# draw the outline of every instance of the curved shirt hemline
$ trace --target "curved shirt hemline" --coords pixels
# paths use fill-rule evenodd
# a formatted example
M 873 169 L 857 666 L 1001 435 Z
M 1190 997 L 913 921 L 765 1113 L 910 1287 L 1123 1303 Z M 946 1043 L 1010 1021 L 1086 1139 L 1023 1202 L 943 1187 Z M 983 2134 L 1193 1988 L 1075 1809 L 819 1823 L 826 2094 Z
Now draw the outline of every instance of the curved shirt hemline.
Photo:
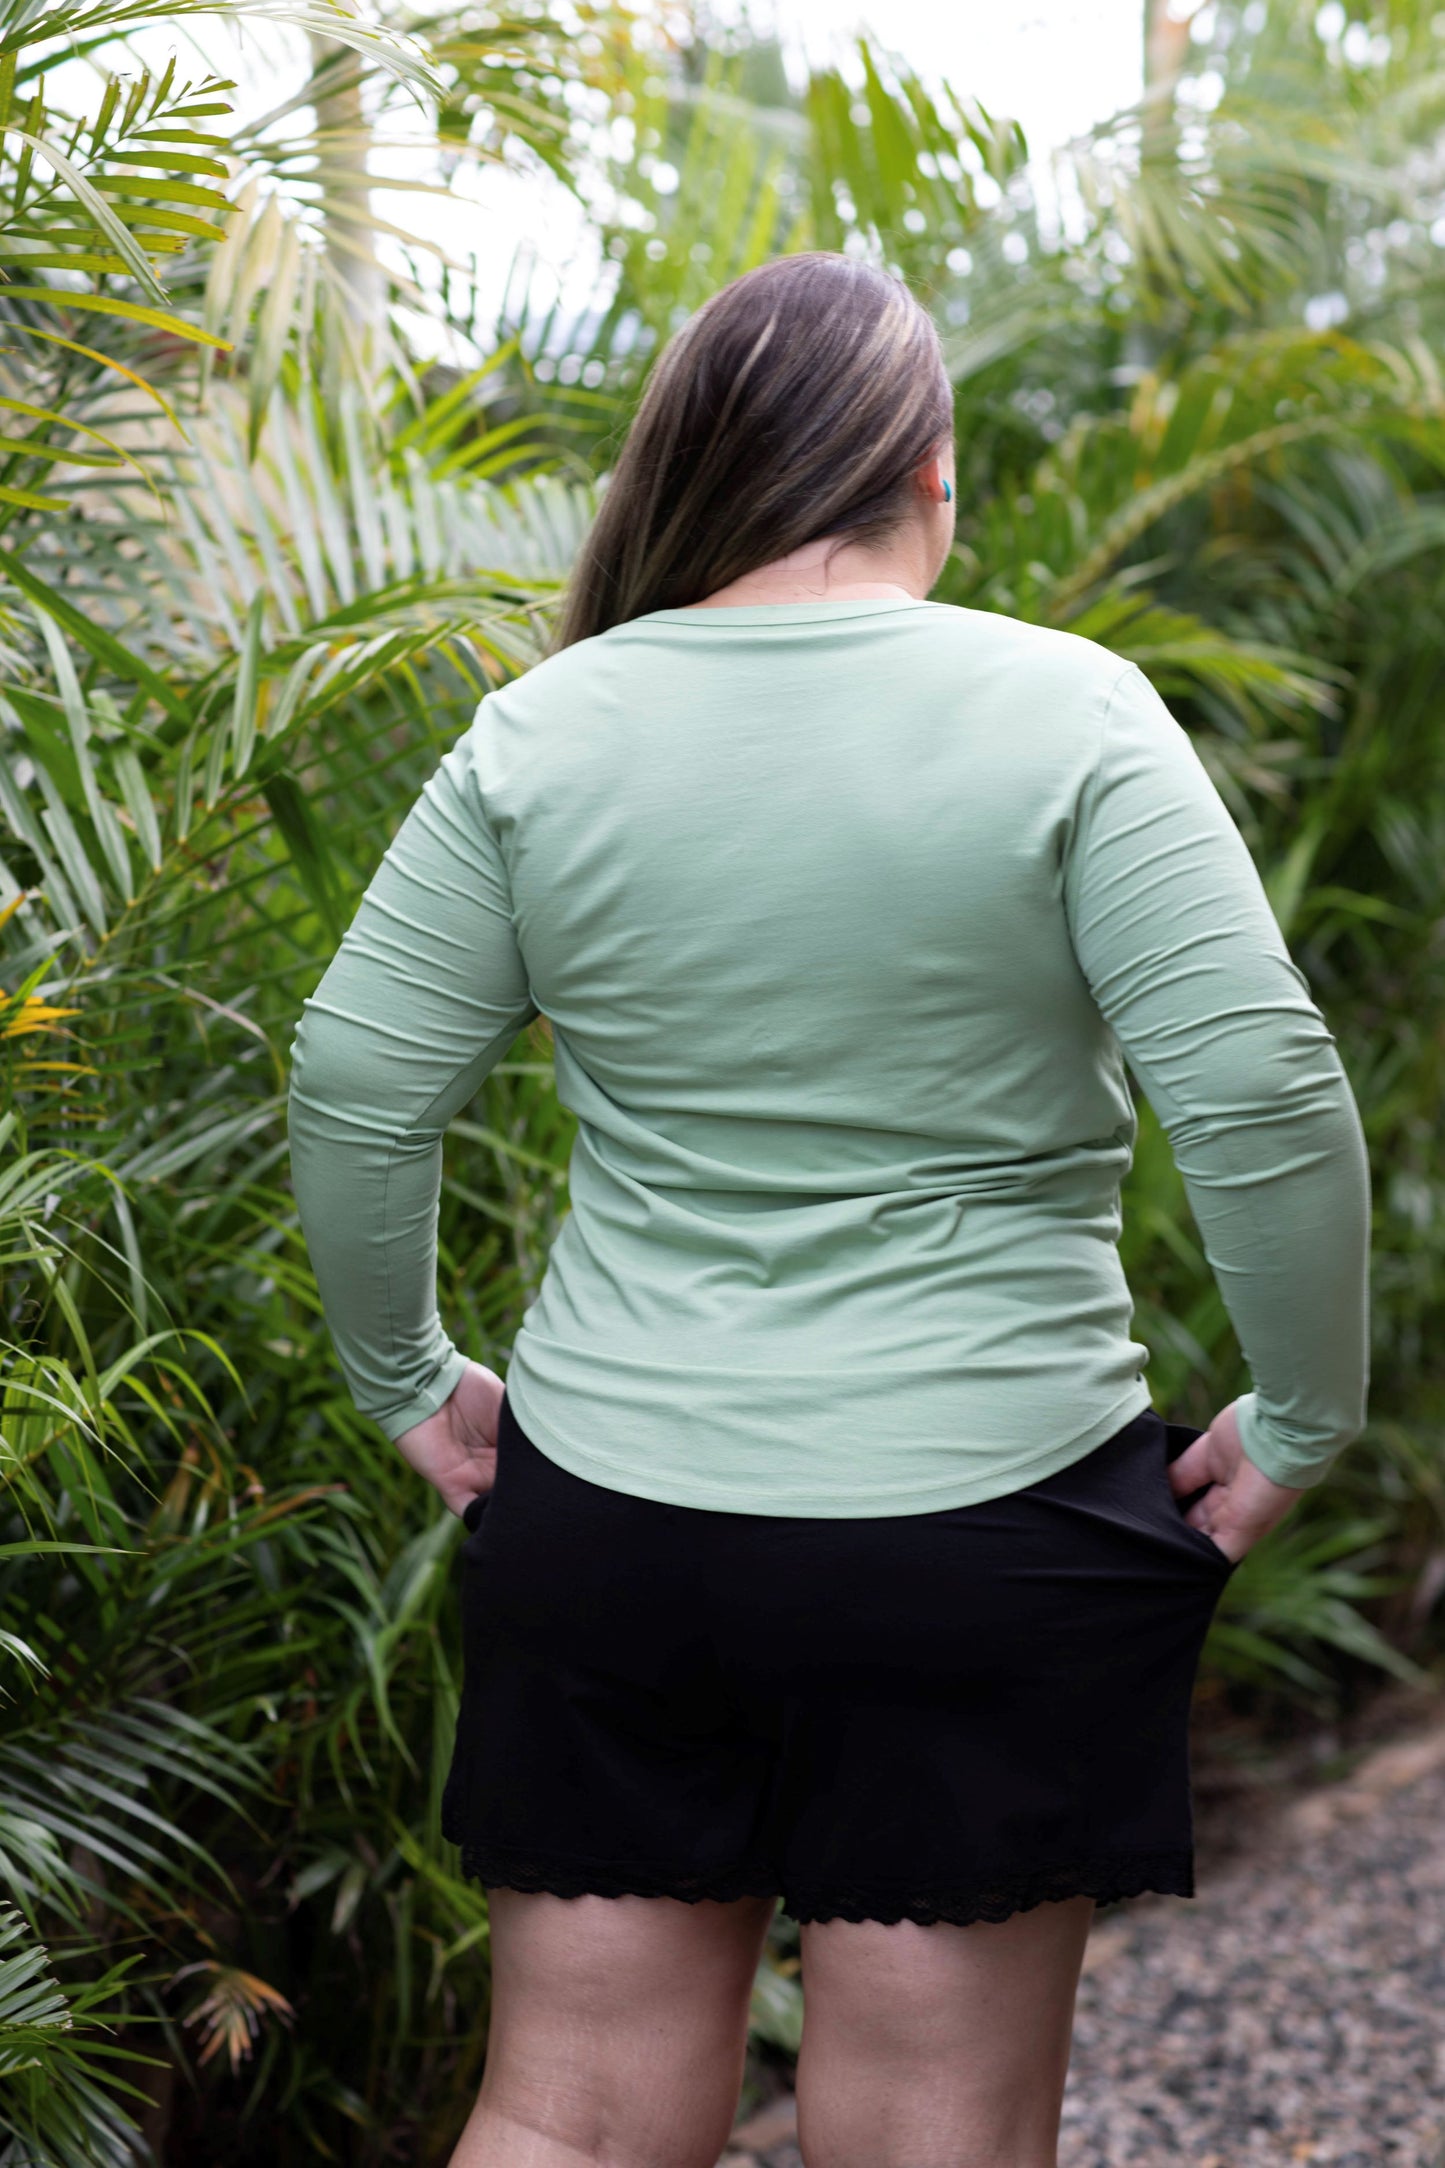
M 890 1518 L 951 1509 L 1010 1495 L 1071 1466 L 1153 1405 L 1147 1382 L 1142 1376 L 1124 1399 L 1071 1439 L 1007 1470 L 1005 1480 L 979 1479 L 961 1485 L 939 1484 L 905 1491 L 884 1488 L 861 1490 L 831 1486 L 826 1494 L 771 1492 L 764 1501 L 747 1488 L 682 1481 L 638 1482 L 636 1470 L 562 1436 L 530 1406 L 522 1372 L 514 1366 L 506 1378 L 506 1394 L 521 1426 L 536 1447 L 568 1473 L 611 1490 L 673 1506 L 783 1518 L 832 1519 Z

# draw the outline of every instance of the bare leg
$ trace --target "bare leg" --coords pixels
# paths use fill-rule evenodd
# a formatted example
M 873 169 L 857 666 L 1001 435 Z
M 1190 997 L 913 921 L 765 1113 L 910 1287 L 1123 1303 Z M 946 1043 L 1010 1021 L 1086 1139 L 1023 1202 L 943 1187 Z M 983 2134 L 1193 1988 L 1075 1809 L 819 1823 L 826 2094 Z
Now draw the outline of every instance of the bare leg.
M 493 1966 L 493 2011 L 482 2088 L 451 2161 L 451 2168 L 579 2168 L 579 2163 L 605 2163 L 610 2168 L 714 2168 L 736 2114 L 743 2073 L 750 1992 L 775 1901 L 771 1898 L 690 1904 L 668 1898 L 582 1896 L 570 1899 L 498 1888 L 488 1890 Z
M 1095 1901 L 1087 1897 L 1039 1904 L 1002 1922 L 957 1926 L 834 1921 L 805 1923 L 801 1931 L 806 2009 L 797 2083 L 800 2145 L 807 2168 L 1056 2168 L 1058 2131 L 1072 2037 L 1075 1994 Z

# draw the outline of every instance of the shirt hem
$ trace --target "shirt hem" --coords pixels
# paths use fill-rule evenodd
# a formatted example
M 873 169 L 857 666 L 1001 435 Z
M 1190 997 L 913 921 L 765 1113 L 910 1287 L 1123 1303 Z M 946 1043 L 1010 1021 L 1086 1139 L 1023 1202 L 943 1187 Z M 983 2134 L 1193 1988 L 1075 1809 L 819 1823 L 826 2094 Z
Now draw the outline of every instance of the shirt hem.
M 1153 1405 L 1146 1380 L 1141 1377 L 1127 1395 L 1069 1440 L 991 1475 L 956 1484 L 950 1481 L 899 1488 L 850 1487 L 825 1470 L 827 1490 L 793 1487 L 772 1489 L 764 1496 L 746 1488 L 673 1477 L 649 1467 L 641 1470 L 564 1436 L 531 1405 L 523 1375 L 515 1368 L 507 1377 L 507 1398 L 524 1433 L 545 1456 L 569 1473 L 603 1488 L 680 1507 L 785 1517 L 843 1519 L 902 1516 L 969 1505 L 1012 1494 L 1072 1465 Z M 705 1421 L 705 1409 L 698 1407 L 697 1418 Z

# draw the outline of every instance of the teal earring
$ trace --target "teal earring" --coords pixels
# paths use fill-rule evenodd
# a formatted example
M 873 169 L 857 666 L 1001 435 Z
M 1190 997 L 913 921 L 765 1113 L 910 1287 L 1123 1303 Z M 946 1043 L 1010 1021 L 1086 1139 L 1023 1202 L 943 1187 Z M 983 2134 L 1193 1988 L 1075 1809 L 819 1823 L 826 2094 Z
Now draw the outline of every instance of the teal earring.
M 950 483 L 945 479 L 943 483 L 944 501 L 946 504 L 952 502 L 952 489 Z

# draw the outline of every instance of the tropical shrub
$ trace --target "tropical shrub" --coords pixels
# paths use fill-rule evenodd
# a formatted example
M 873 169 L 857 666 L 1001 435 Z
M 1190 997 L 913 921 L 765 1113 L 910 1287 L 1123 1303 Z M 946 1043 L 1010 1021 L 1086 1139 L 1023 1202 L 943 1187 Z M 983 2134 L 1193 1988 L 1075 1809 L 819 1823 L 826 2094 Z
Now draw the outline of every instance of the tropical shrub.
M 6 325 L 0 457 L 0 1256 L 4 1263 L 0 1790 L 0 2118 L 12 2134 L 0 2162 L 444 2158 L 480 2072 L 487 2007 L 487 1910 L 439 1837 L 439 1796 L 457 1694 L 451 1524 L 340 1387 L 287 1187 L 283 1092 L 293 1023 L 400 816 L 487 686 L 528 665 L 656 345 L 714 284 L 782 247 L 876 249 L 931 297 L 957 384 L 963 519 L 943 595 L 1082 631 L 1140 662 L 1177 707 L 1240 819 L 1339 1040 L 1363 1107 L 1377 1178 L 1376 1390 L 1370 1435 L 1233 1579 L 1206 1653 L 1207 1681 L 1246 1708 L 1334 1710 L 1383 1672 L 1438 1676 L 1445 1485 L 1440 1415 L 1441 1205 L 1441 503 L 1439 37 L 1424 9 L 1398 3 L 1360 40 L 1317 35 L 1313 8 L 1211 8 L 1171 84 L 1040 176 L 1015 129 L 873 48 L 795 91 L 765 43 L 666 39 L 650 21 L 413 21 L 426 49 L 338 14 L 298 18 L 319 38 L 307 133 L 237 137 L 220 87 L 131 74 L 59 119 L 39 85 L 51 54 L 125 30 L 138 10 L 17 15 L 0 44 L 0 205 L 7 248 Z M 497 326 L 378 247 L 366 210 L 364 140 L 410 83 L 450 158 L 525 143 L 594 206 L 600 286 L 576 321 L 520 302 Z M 442 1311 L 472 1353 L 501 1367 L 563 1211 L 570 1124 L 534 1030 L 449 1134 L 440 1228 Z M 1242 1386 L 1240 1359 L 1162 1139 L 1146 1108 L 1127 1210 L 1127 1259 L 1159 1403 L 1199 1421 Z M 782 1926 L 754 2003 L 757 2041 L 795 2050 L 800 1996 Z M 464 342 L 439 366 L 408 346 L 405 324 L 423 310 Z

